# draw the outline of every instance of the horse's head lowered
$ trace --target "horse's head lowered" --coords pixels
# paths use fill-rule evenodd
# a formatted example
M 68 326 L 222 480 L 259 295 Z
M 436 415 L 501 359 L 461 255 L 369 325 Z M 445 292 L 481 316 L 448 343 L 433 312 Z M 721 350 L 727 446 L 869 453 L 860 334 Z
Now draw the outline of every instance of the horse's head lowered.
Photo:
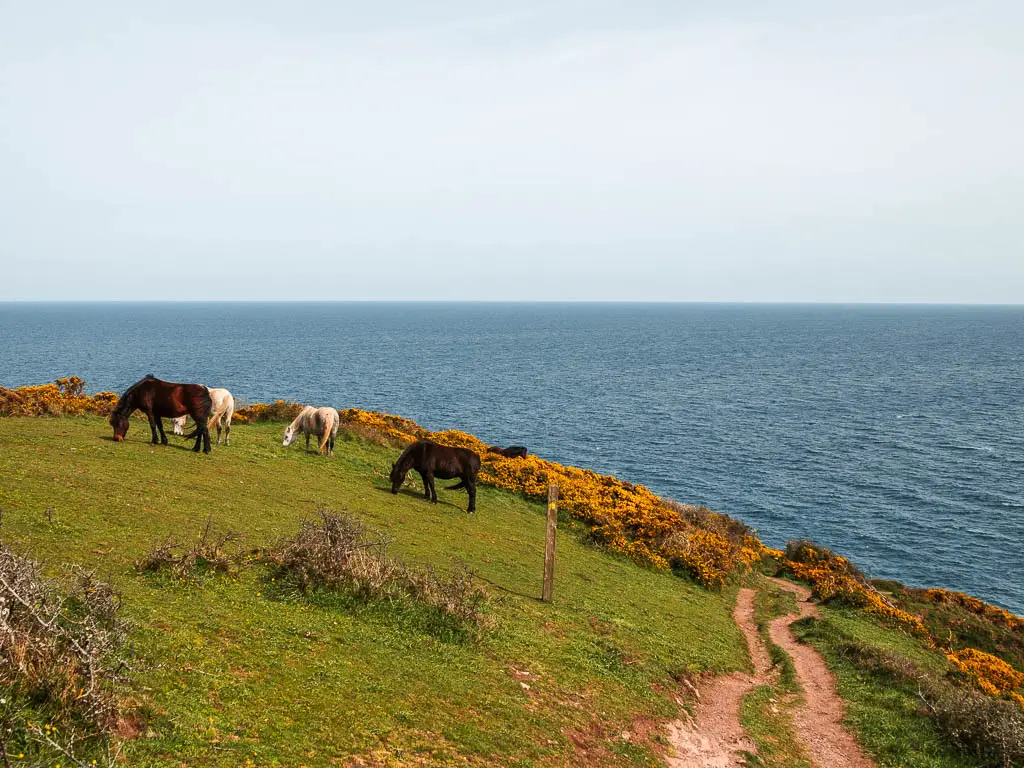
M 111 414 L 109 421 L 114 431 L 114 440 L 118 442 L 123 441 L 130 425 L 128 414 L 120 411 L 116 411 Z
M 299 430 L 294 424 L 292 424 L 286 428 L 282 445 L 286 447 L 292 444 L 295 440 Z M 308 439 L 307 444 L 308 446 Z
M 393 463 L 391 469 L 389 477 L 391 484 L 391 491 L 393 494 L 397 494 L 399 489 L 404 481 L 405 477 L 405 473 L 400 471 L 398 468 L 397 463 Z

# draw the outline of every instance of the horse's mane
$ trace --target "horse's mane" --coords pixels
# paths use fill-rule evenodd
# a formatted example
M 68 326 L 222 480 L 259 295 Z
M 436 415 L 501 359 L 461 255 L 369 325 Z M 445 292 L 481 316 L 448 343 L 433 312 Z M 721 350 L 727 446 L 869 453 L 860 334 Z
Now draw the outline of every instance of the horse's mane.
M 309 414 L 317 412 L 315 407 L 306 405 L 302 407 L 302 409 L 296 416 L 291 423 L 289 428 L 297 428 L 301 425 L 304 426 Z
M 413 462 L 413 452 L 417 445 L 424 441 L 415 441 L 406 447 L 398 459 L 395 463 L 395 469 L 400 472 L 404 473 L 408 471 Z
M 150 380 L 155 380 L 155 376 L 151 373 L 145 376 L 140 380 L 132 385 L 119 397 L 118 404 L 113 413 L 120 414 L 131 408 L 131 401 L 135 393 L 140 386 Z

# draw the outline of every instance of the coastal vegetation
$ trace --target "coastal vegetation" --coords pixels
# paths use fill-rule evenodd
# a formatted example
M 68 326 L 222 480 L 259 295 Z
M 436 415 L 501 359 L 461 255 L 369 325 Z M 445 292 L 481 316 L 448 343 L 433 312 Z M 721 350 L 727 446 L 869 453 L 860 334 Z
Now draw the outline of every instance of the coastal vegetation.
M 23 678 L 0 678 L 7 713 L 21 728 L 7 727 L 5 752 L 46 765 L 69 750 L 90 760 L 110 760 L 112 745 L 135 765 L 157 765 L 173 754 L 184 764 L 530 764 L 656 764 L 666 745 L 657 725 L 676 715 L 683 690 L 703 673 L 749 668 L 742 638 L 729 615 L 737 583 L 758 583 L 757 619 L 778 677 L 747 695 L 742 721 L 760 747 L 756 765 L 799 766 L 807 761 L 792 731 L 790 708 L 801 694 L 785 652 L 767 638 L 765 622 L 792 609 L 789 593 L 768 588 L 759 572 L 803 580 L 822 603 L 820 616 L 793 624 L 800 637 L 823 654 L 849 707 L 849 723 L 879 766 L 1012 766 L 1024 760 L 1024 620 L 965 594 L 868 580 L 850 561 L 809 541 L 790 542 L 785 552 L 768 548 L 742 523 L 722 514 L 658 497 L 644 487 L 536 457 L 504 458 L 464 431 L 428 431 L 406 418 L 352 409 L 343 410 L 334 460 L 280 448 L 280 432 L 300 407 L 283 401 L 240 408 L 234 422 L 245 425 L 234 444 L 181 470 L 182 451 L 133 440 L 115 446 L 103 418 L 118 402 L 114 393 L 85 394 L 83 381 L 72 376 L 47 385 L 0 391 L 1 538 L 10 562 L 24 563 L 61 607 L 82 605 L 79 583 L 60 574 L 81 573 L 119 609 L 103 614 L 131 644 L 112 642 L 96 687 L 116 708 L 99 717 L 81 714 L 70 687 L 24 689 Z M 399 448 L 418 438 L 473 450 L 481 456 L 479 514 L 471 519 L 452 505 L 423 505 L 417 491 L 391 496 L 386 473 Z M 536 602 L 543 547 L 543 500 L 549 483 L 559 484 L 561 527 L 555 604 Z M 58 730 L 29 731 L 25 722 Z

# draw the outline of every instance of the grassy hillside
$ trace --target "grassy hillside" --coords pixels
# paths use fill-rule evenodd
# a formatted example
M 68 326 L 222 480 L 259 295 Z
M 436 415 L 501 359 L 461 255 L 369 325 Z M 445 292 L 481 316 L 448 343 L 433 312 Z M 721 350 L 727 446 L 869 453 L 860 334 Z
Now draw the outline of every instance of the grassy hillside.
M 465 514 L 466 493 L 440 491 L 441 505 L 426 504 L 412 483 L 397 497 L 387 491 L 386 472 L 398 451 L 343 435 L 332 460 L 281 446 L 280 425 L 236 425 L 231 447 L 215 448 L 210 456 L 194 455 L 180 439 L 166 447 L 150 446 L 145 423 L 134 423 L 125 444 L 114 444 L 104 419 L 87 417 L 68 419 L 0 418 L 0 502 L 3 540 L 56 568 L 67 562 L 97 568 L 122 592 L 138 662 L 127 696 L 142 715 L 142 732 L 124 747 L 132 765 L 240 765 L 318 765 L 403 763 L 498 764 L 650 764 L 659 748 L 650 720 L 671 717 L 679 710 L 669 693 L 675 676 L 693 671 L 742 669 L 748 665 L 742 638 L 730 617 L 731 594 L 718 595 L 666 573 L 650 571 L 586 545 L 568 524 L 560 532 L 554 605 L 538 603 L 543 552 L 543 508 L 509 492 L 481 487 L 475 517 Z M 196 538 L 209 515 L 216 529 L 242 531 L 250 548 L 290 534 L 320 507 L 349 512 L 392 538 L 391 551 L 409 562 L 445 571 L 465 562 L 488 584 L 495 627 L 476 640 L 452 638 L 416 620 L 402 604 L 300 597 L 279 589 L 258 564 L 231 577 L 207 576 L 194 585 L 137 573 L 132 564 L 163 537 Z

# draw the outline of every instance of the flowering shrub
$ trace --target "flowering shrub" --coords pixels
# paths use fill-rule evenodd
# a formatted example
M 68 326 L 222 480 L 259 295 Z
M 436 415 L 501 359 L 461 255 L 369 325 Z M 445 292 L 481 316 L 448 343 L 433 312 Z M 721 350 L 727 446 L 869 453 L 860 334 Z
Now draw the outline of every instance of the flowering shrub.
M 914 634 L 931 641 L 930 636 L 922 621 L 916 616 L 897 607 L 883 597 L 851 562 L 825 548 L 806 541 L 798 541 L 787 544 L 785 568 L 798 578 L 810 584 L 815 594 L 822 600 L 836 599 L 864 608 L 871 613 L 894 622 Z
M 271 404 L 258 403 L 235 410 L 232 417 L 233 421 L 241 423 L 252 423 L 264 421 L 292 421 L 303 408 L 299 404 L 282 400 L 278 400 Z
M 111 392 L 101 392 L 91 396 L 84 393 L 85 382 L 77 376 L 56 379 L 53 383 L 9 389 L 0 387 L 0 416 L 65 416 L 89 414 L 107 415 L 112 412 L 118 400 L 118 394 Z
M 1006 694 L 1024 706 L 1021 695 L 1013 691 L 1024 685 L 1024 673 L 1019 672 L 1000 658 L 974 648 L 967 648 L 962 650 L 946 654 L 954 669 L 972 682 L 984 692 L 992 696 L 999 696 Z
M 919 599 L 938 604 L 944 604 L 956 606 L 982 617 L 997 625 L 1013 631 L 1024 630 L 1024 619 L 1008 612 L 1003 609 L 962 593 L 943 589 L 928 589 L 924 590 L 911 590 L 911 594 Z

